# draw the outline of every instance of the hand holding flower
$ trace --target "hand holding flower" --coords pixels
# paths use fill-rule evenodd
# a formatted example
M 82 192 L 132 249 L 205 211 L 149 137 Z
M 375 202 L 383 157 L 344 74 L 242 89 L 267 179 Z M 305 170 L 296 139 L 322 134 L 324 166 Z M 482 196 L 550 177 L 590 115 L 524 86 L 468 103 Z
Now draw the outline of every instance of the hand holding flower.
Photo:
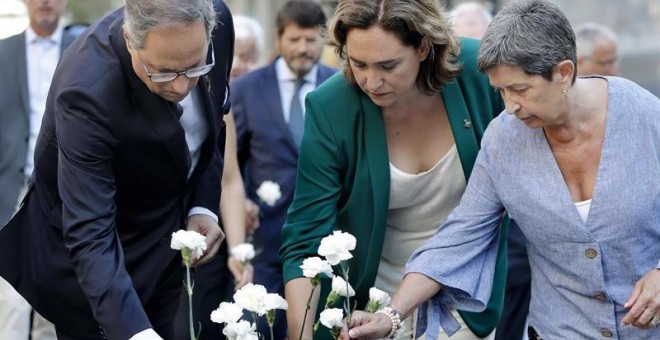
M 218 250 L 221 242 L 224 240 L 225 236 L 223 232 L 216 221 L 208 215 L 197 214 L 189 217 L 188 216 L 186 229 L 189 231 L 193 231 L 205 236 L 206 247 L 206 251 L 201 258 L 199 258 L 193 261 L 192 265 L 197 265 L 205 263 L 211 260 Z

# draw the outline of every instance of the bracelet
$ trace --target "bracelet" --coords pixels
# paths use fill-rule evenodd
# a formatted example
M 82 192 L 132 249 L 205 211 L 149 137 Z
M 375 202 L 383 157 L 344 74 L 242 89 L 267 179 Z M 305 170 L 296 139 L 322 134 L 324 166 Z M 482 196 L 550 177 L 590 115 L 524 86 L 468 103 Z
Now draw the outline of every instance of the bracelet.
M 391 305 L 388 305 L 375 312 L 376 313 L 385 314 L 390 319 L 392 326 L 390 331 L 386 337 L 388 339 L 396 339 L 400 334 L 403 330 L 403 326 L 400 312 L 396 308 Z

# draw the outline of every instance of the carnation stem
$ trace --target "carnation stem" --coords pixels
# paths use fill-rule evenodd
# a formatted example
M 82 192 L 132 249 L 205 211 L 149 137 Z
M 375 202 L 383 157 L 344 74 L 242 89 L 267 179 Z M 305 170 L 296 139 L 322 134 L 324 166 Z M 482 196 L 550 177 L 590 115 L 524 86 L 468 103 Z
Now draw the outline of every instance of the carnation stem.
M 194 330 L 193 318 L 193 314 L 192 293 L 193 295 L 190 273 L 190 264 L 186 263 L 186 288 L 188 296 L 189 312 L 189 317 L 190 339 L 192 340 L 196 340 L 196 338 Z
M 312 283 L 312 289 L 309 298 L 308 298 L 305 311 L 302 325 L 300 334 L 298 339 L 301 340 L 303 335 L 305 325 L 308 312 L 311 308 L 311 301 L 313 297 L 314 293 L 315 290 L 318 284 L 316 284 Z
M 343 275 L 343 277 L 346 283 L 346 296 L 345 305 L 347 316 L 347 324 L 351 325 L 351 319 L 352 315 L 350 307 L 350 294 L 348 294 L 349 290 L 349 268 L 346 267 L 346 262 L 342 261 L 340 265 L 341 270 Z

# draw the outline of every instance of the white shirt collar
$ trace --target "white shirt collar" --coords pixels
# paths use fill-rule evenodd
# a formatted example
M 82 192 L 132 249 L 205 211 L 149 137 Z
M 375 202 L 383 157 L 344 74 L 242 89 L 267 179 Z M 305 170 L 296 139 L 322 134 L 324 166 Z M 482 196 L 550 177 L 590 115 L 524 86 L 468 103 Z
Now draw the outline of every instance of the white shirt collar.
M 295 81 L 298 77 L 291 70 L 283 57 L 279 57 L 275 62 L 275 66 L 277 77 L 280 82 L 291 81 Z M 303 77 L 307 83 L 312 84 L 316 86 L 317 81 L 318 67 L 318 63 L 312 67 L 312 69 Z
M 45 40 L 50 41 L 58 45 L 62 44 L 61 43 L 63 32 L 63 27 L 59 24 L 56 29 L 50 37 L 44 38 L 38 36 L 31 26 L 28 25 L 25 36 L 26 36 L 26 44 L 30 44 L 41 39 Z

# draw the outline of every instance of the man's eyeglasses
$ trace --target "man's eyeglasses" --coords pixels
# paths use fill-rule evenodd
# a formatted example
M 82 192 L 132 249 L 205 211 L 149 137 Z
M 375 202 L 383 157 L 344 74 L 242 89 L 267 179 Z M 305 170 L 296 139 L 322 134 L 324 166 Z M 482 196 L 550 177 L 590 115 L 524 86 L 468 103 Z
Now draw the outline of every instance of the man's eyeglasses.
M 138 49 L 138 55 L 139 57 L 145 72 L 152 82 L 159 83 L 169 82 L 174 80 L 180 76 L 184 75 L 188 78 L 194 78 L 202 76 L 208 74 L 213 67 L 215 63 L 215 59 L 213 47 L 213 43 L 211 41 L 210 48 L 212 62 L 209 64 L 197 67 L 192 68 L 184 71 L 178 72 L 156 73 L 152 73 L 147 70 L 146 66 L 143 62 L 140 54 Z

